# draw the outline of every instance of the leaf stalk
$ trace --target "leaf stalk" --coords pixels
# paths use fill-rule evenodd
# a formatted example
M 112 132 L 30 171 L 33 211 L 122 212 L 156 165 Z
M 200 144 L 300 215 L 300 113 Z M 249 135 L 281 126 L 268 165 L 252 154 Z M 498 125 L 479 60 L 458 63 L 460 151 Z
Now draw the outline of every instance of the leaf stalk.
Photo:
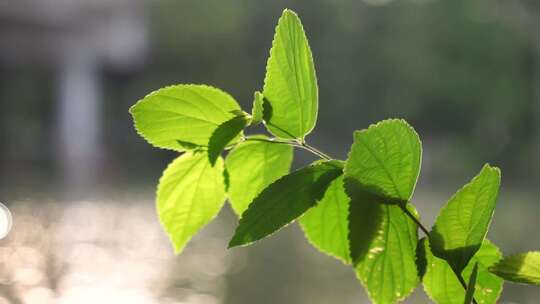
M 429 238 L 429 232 L 427 228 L 419 221 L 419 219 L 408 210 L 405 205 L 401 204 L 399 204 L 400 207 L 407 216 L 413 220 L 418 227 L 422 230 L 425 235 L 425 236 Z
M 429 240 L 430 234 L 428 230 L 419 220 L 419 219 L 408 210 L 405 205 L 401 204 L 399 204 L 400 207 L 407 216 L 412 219 L 415 223 L 423 232 Z M 461 274 L 457 273 L 454 269 L 453 271 L 457 278 L 460 283 L 466 292 L 468 288 L 467 284 Z M 478 304 L 474 298 L 474 296 L 472 300 L 474 304 Z
M 248 141 L 260 141 L 279 144 L 284 144 L 303 149 L 317 156 L 322 159 L 327 160 L 332 160 L 333 158 L 321 151 L 309 145 L 304 142 L 290 141 L 273 138 L 268 139 L 266 138 L 247 137 L 243 140 Z

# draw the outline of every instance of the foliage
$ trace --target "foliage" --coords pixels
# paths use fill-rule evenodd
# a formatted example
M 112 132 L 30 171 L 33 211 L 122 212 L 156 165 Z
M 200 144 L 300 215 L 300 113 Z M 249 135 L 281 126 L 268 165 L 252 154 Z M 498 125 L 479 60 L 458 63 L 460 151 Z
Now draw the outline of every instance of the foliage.
M 262 94 L 267 101 L 267 106 L 264 110 L 271 112 L 265 120 L 269 131 L 277 136 L 282 138 L 303 139 L 315 126 L 318 108 L 318 89 L 314 65 L 310 48 L 299 18 L 291 10 L 285 10 L 277 25 L 275 34 L 267 65 L 266 75 Z
M 487 164 L 476 177 L 455 194 L 441 211 L 431 232 L 422 225 L 412 200 L 421 165 L 422 147 L 418 134 L 406 121 L 397 119 L 385 120 L 354 133 L 354 140 L 347 161 L 336 160 L 306 143 L 305 138 L 315 126 L 318 106 L 318 90 L 311 50 L 299 18 L 293 11 L 285 10 L 278 23 L 268 62 L 263 92 L 255 92 L 252 113 L 243 112 L 232 97 L 220 90 L 202 85 L 179 85 L 158 90 L 139 101 L 131 110 L 138 132 L 154 146 L 185 152 L 165 170 L 158 187 L 157 202 L 158 215 L 178 253 L 192 237 L 219 212 L 227 195 L 235 212 L 240 215 L 239 225 L 228 246 L 245 246 L 270 235 L 298 219 L 310 243 L 322 252 L 337 258 L 352 267 L 374 303 L 394 303 L 405 299 L 421 281 L 427 293 L 437 303 L 495 303 L 502 289 L 502 279 L 523 283 L 538 284 L 539 252 L 511 256 L 501 261 L 499 249 L 485 238 L 495 209 L 500 182 L 500 170 Z M 292 147 L 303 148 L 322 159 L 287 175 L 292 159 Z M 260 135 L 244 136 L 244 129 L 261 123 L 277 138 Z M 419 241 L 417 229 L 422 229 L 426 237 Z M 225 161 L 219 156 L 229 150 Z
M 315 206 L 323 196 L 330 183 L 336 178 L 342 174 L 342 164 L 337 161 L 317 161 L 311 165 L 283 177 L 270 185 L 266 188 L 250 203 L 248 209 L 242 215 L 239 224 L 233 237 L 229 244 L 229 247 L 242 245 L 246 245 L 265 237 L 280 229 L 300 216 L 309 209 Z
M 249 137 L 253 140 L 240 142 L 227 156 L 225 163 L 229 178 L 229 189 L 228 187 L 229 201 L 233 209 L 239 216 L 243 213 L 254 198 L 264 189 L 276 180 L 289 172 L 293 156 L 293 150 L 291 146 L 285 145 L 275 144 L 265 141 L 256 141 L 257 137 Z M 267 136 L 261 136 L 260 139 L 267 139 Z
M 312 245 L 322 252 L 340 259 L 348 265 L 351 261 L 348 237 L 349 231 L 349 218 L 350 199 L 345 193 L 343 182 L 343 176 L 340 176 L 330 183 L 323 196 L 318 202 L 316 206 L 310 209 L 300 218 L 299 223 L 304 231 L 306 237 Z
M 180 252 L 195 233 L 216 216 L 225 202 L 226 195 L 223 174 L 223 161 L 220 157 L 214 167 L 209 164 L 207 153 L 203 152 L 187 152 L 171 163 L 161 177 L 157 192 L 157 210 L 161 222 L 170 237 L 176 252 Z
M 446 260 L 455 272 L 460 273 L 466 266 L 472 257 L 479 249 L 486 235 L 495 207 L 496 200 L 500 183 L 500 169 L 485 165 L 481 171 L 470 183 L 466 185 L 455 194 L 441 210 L 436 220 L 430 236 L 430 243 L 433 253 L 437 256 Z
M 418 253 L 419 263 L 421 270 L 423 287 L 429 297 L 436 303 L 460 304 L 464 303 L 465 292 L 459 280 L 452 269 L 446 261 L 433 255 L 429 243 L 429 239 L 424 238 L 419 241 Z M 474 264 L 478 263 L 478 272 L 476 282 L 476 289 L 473 297 L 480 303 L 496 303 L 497 300 L 502 290 L 503 280 L 490 272 L 488 268 L 502 258 L 502 255 L 497 247 L 485 239 L 480 248 L 472 258 L 471 261 L 461 273 L 464 279 L 469 281 L 472 270 Z
M 491 271 L 504 279 L 520 283 L 529 284 L 535 284 L 540 285 L 540 252 L 527 252 L 508 256 L 490 268 Z

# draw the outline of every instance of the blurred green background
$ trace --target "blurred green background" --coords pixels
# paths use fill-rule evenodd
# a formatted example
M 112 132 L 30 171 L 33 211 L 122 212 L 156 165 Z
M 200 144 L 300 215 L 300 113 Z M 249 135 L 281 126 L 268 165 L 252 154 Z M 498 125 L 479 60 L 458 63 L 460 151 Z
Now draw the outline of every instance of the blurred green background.
M 199 236 L 193 240 L 183 255 L 174 257 L 153 211 L 154 187 L 162 171 L 175 154 L 153 148 L 136 135 L 127 109 L 146 94 L 163 86 L 179 83 L 206 83 L 230 92 L 249 111 L 254 91 L 262 89 L 266 61 L 277 19 L 285 7 L 295 10 L 302 19 L 314 56 L 320 91 L 320 109 L 317 127 L 307 141 L 335 157 L 344 159 L 352 142 L 352 132 L 389 117 L 405 118 L 417 129 L 424 143 L 423 166 L 414 201 L 429 226 L 443 203 L 487 162 L 502 168 L 503 184 L 490 237 L 506 254 L 540 248 L 539 217 L 540 149 L 540 3 L 530 0 L 420 0 L 256 1 L 98 0 L 58 1 L 23 0 L 0 2 L 0 199 L 14 214 L 14 228 L 8 237 L 0 241 L 0 303 L 367 303 L 366 294 L 348 267 L 311 249 L 295 225 L 255 246 L 227 251 L 225 247 L 237 221 L 229 207 Z M 539 288 L 507 284 L 500 303 L 538 303 Z M 429 303 L 420 287 L 406 303 Z M 298 151 L 295 167 L 311 162 L 312 156 Z

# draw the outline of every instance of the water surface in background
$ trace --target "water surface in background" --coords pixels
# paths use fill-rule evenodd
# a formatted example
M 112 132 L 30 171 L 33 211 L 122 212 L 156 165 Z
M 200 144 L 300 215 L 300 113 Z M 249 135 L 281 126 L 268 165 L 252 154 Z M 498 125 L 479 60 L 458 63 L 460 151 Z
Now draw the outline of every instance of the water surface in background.
M 317 252 L 304 240 L 301 231 L 294 225 L 251 247 L 227 250 L 227 243 L 234 230 L 236 220 L 229 207 L 225 208 L 214 222 L 193 239 L 180 256 L 175 256 L 166 236 L 159 225 L 154 209 L 152 193 L 124 199 L 59 202 L 32 200 L 16 201 L 9 204 L 14 217 L 14 226 L 9 236 L 0 242 L 0 304 L 131 303 L 137 304 L 170 303 L 200 304 L 243 303 L 369 303 L 362 288 L 348 267 L 338 261 Z M 506 253 L 530 249 L 540 249 L 540 236 L 537 229 L 528 232 L 529 237 L 518 237 L 537 225 L 536 219 L 539 213 L 539 206 L 532 203 L 532 199 L 524 195 L 501 195 L 490 237 Z M 538 303 L 540 288 L 507 284 L 500 303 Z M 449 193 L 416 195 L 415 203 L 424 216 L 423 220 L 428 226 Z M 405 303 L 430 303 L 420 287 Z

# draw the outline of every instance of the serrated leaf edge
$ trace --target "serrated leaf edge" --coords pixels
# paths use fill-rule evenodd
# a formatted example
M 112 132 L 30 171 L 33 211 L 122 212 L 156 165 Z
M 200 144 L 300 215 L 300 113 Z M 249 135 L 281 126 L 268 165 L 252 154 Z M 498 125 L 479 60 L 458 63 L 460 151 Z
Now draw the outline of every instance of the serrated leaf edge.
M 289 173 L 289 174 L 283 176 L 273 182 L 260 192 L 258 196 L 253 199 L 254 201 L 266 189 L 290 175 L 305 169 L 312 168 L 322 163 L 329 163 L 327 164 L 338 162 L 335 160 L 318 160 L 306 166 Z M 231 242 L 234 237 L 234 234 L 228 245 L 228 249 L 239 247 L 246 247 L 255 243 L 263 239 L 269 238 L 279 231 L 288 226 L 302 216 L 302 214 L 296 218 L 285 224 L 276 230 L 268 234 L 262 238 L 258 240 L 252 241 L 245 243 L 231 246 Z M 343 169 L 338 166 L 332 165 L 337 169 Z M 303 214 L 312 208 L 312 207 L 305 210 Z M 240 217 L 240 221 L 243 217 L 243 213 Z M 252 201 L 248 206 L 254 202 Z M 245 213 L 249 208 L 244 211 Z
M 435 229 L 437 222 L 443 212 L 449 208 L 449 202 L 453 201 L 462 191 L 470 185 L 474 183 L 479 177 L 480 173 L 486 168 L 493 170 L 497 172 L 499 187 L 500 189 L 501 177 L 501 171 L 498 167 L 492 166 L 488 163 L 485 163 L 479 173 L 476 174 L 471 180 L 456 191 L 454 193 L 447 201 L 444 206 L 440 209 L 438 214 L 431 229 L 432 232 Z M 495 206 L 490 217 L 486 231 L 483 236 L 481 244 L 485 240 L 494 215 Z M 430 249 L 436 257 L 436 255 L 431 247 L 431 241 L 430 243 Z M 498 195 L 499 189 L 497 189 L 497 197 Z
M 155 201 L 154 206 L 156 214 L 158 210 L 159 198 L 158 193 L 163 180 L 165 177 L 167 171 L 171 169 L 173 165 L 180 157 L 184 157 L 188 154 L 195 154 L 200 152 L 194 152 L 188 151 L 176 157 L 166 166 L 162 173 L 155 188 Z M 187 240 L 185 244 L 180 248 L 178 248 L 173 239 L 161 217 L 158 213 L 157 215 L 159 224 L 161 228 L 165 233 L 168 239 L 174 250 L 175 255 L 179 255 L 191 241 L 191 239 Z M 215 215 L 210 218 L 207 223 L 200 228 L 199 232 L 203 229 L 215 219 L 220 212 L 219 210 Z M 225 198 L 221 204 L 221 210 L 225 204 L 227 196 L 225 191 Z M 224 161 L 220 155 L 215 163 L 218 163 L 220 158 L 224 166 Z M 224 187 L 225 185 L 224 174 L 221 174 L 223 181 Z M 209 160 L 207 156 L 202 158 L 207 161 Z
M 418 281 L 416 285 L 405 292 L 399 297 L 395 299 L 395 304 L 403 301 L 407 298 L 417 289 L 419 284 L 421 284 L 421 279 L 422 279 L 419 275 L 418 268 L 417 271 L 417 277 Z M 353 270 L 357 279 L 361 284 L 368 296 L 370 300 L 372 300 L 374 304 L 378 303 L 375 301 L 371 292 L 363 278 L 359 274 L 356 270 L 355 266 L 353 266 Z M 419 214 L 415 207 L 411 204 L 410 204 L 413 208 L 411 211 L 419 220 Z M 415 223 L 416 229 L 417 247 L 419 243 L 420 239 L 418 239 L 418 228 Z M 417 262 L 417 248 L 414 249 L 414 258 Z M 408 222 L 412 220 L 407 217 Z M 348 236 L 350 241 L 350 230 Z M 350 211 L 350 204 L 349 206 L 349 213 Z M 415 266 L 416 267 L 417 263 Z
M 422 285 L 422 289 L 424 292 L 432 302 L 437 303 L 437 301 L 431 297 L 430 293 L 427 291 L 426 287 L 423 282 L 423 277 L 420 277 L 420 284 Z M 432 253 L 433 256 L 439 259 L 444 260 L 434 255 L 432 251 L 430 242 L 428 236 L 424 236 L 426 237 L 420 238 L 418 244 L 423 238 L 427 244 L 427 245 Z M 490 244 L 494 246 L 500 256 L 502 256 L 502 252 L 499 247 L 494 244 L 489 239 L 485 238 L 484 237 L 484 241 L 488 241 Z M 504 281 L 503 283 L 500 290 L 497 295 L 495 299 L 495 303 L 497 303 L 503 291 L 504 285 Z M 418 255 L 416 258 L 417 264 L 418 266 Z M 427 260 L 426 262 L 426 267 L 430 267 L 427 264 Z M 489 269 L 491 266 L 487 268 Z M 427 268 L 426 271 L 427 273 Z
M 421 139 L 419 135 L 416 131 L 405 119 L 399 118 L 389 118 L 370 124 L 366 129 L 357 130 L 353 132 L 353 144 L 350 146 L 354 145 L 354 140 L 358 134 L 362 134 L 386 124 L 394 122 L 400 122 L 404 124 L 415 136 L 419 143 L 420 147 L 419 164 L 418 171 L 414 180 L 412 187 L 410 196 L 404 204 L 411 202 L 414 195 L 422 167 L 422 162 L 423 154 L 422 143 Z M 345 177 L 350 177 L 347 171 L 348 166 L 345 164 L 344 173 Z M 352 149 L 350 149 L 347 155 L 347 161 L 351 158 L 352 153 Z M 381 196 L 377 193 L 370 193 L 379 196 Z M 387 199 L 395 200 L 395 198 L 389 198 Z
M 226 95 L 236 102 L 240 108 L 239 104 L 233 96 L 227 92 L 217 87 L 205 84 L 188 83 L 186 84 L 178 84 L 165 86 L 150 92 L 140 99 L 133 105 L 129 109 L 128 111 L 132 117 L 133 123 L 134 128 L 137 134 L 153 147 L 159 149 L 180 152 L 185 152 L 191 150 L 185 148 L 183 149 L 181 148 L 175 149 L 167 147 L 160 147 L 154 144 L 148 137 L 144 135 L 141 129 L 139 124 L 135 118 L 134 112 L 136 107 L 141 104 L 148 102 L 146 99 L 147 98 L 160 93 L 160 91 L 173 88 L 180 87 L 198 87 L 207 88 L 212 90 L 216 90 Z M 218 126 L 218 124 L 215 125 Z
M 252 140 L 252 141 L 246 140 L 251 138 L 256 139 L 271 139 L 265 134 L 259 133 L 257 134 L 252 134 L 245 137 L 241 140 L 237 144 L 233 146 L 227 157 L 232 153 L 238 148 L 242 148 L 248 146 L 255 145 L 263 143 L 264 144 L 270 144 L 265 141 L 256 141 Z M 233 207 L 232 200 L 229 193 L 227 191 L 227 199 L 232 210 L 240 219 L 242 214 L 237 213 L 236 209 Z M 283 177 L 290 174 L 294 172 L 290 172 L 290 167 L 294 158 L 294 151 L 292 146 L 288 146 L 292 149 L 290 150 L 291 156 L 291 163 L 289 167 L 288 173 L 282 176 Z M 271 185 L 279 179 L 277 179 L 271 183 L 259 192 L 257 196 L 265 189 Z M 226 167 L 227 162 L 225 158 L 224 166 Z M 282 144 L 285 145 L 287 144 Z
M 269 51 L 269 55 L 266 63 L 266 67 L 269 67 L 270 61 L 272 57 L 275 52 L 274 44 L 277 40 L 278 32 L 277 30 L 280 25 L 283 18 L 286 14 L 290 14 L 299 21 L 299 24 L 308 47 L 309 53 L 309 60 L 313 63 L 313 67 L 315 83 L 316 88 L 317 88 L 315 97 L 317 101 L 314 120 L 315 122 L 311 128 L 307 130 L 302 130 L 303 135 L 301 138 L 291 137 L 289 138 L 298 139 L 304 141 L 305 137 L 311 133 L 315 127 L 318 116 L 318 100 L 319 96 L 318 87 L 317 75 L 312 52 L 306 33 L 300 18 L 297 13 L 290 9 L 285 8 L 282 13 L 275 28 L 270 50 Z M 268 81 L 270 77 L 267 69 L 265 73 L 265 77 L 263 83 L 263 93 Z M 265 121 L 265 125 L 273 126 L 279 129 L 283 132 L 288 134 L 290 133 L 277 126 L 275 126 L 269 122 Z M 302 122 L 302 129 L 304 127 Z M 276 137 L 282 137 L 276 135 Z M 302 113 L 302 111 L 299 112 Z
M 232 118 L 220 124 L 212 133 L 208 141 L 207 148 L 208 146 L 208 154 L 211 165 L 214 166 L 217 160 L 217 158 L 212 164 L 212 160 L 210 157 L 210 151 L 209 147 L 210 147 L 212 142 L 216 140 L 216 131 L 222 126 L 227 123 L 233 122 L 232 121 L 240 118 L 244 120 L 244 125 L 242 129 L 235 136 L 232 141 L 226 144 L 225 145 L 221 151 L 217 152 L 218 156 L 226 149 L 231 146 L 237 143 L 239 143 L 244 136 L 244 130 L 249 124 L 249 117 L 245 116 L 235 116 Z M 234 139 L 238 138 L 239 135 L 240 137 L 238 140 L 233 142 Z
M 334 258 L 338 260 L 344 264 L 345 265 L 351 265 L 352 262 L 350 257 L 351 253 L 350 246 L 347 246 L 348 248 L 347 256 L 349 257 L 349 260 L 345 259 L 344 258 L 333 253 L 325 250 L 320 249 L 315 243 L 311 237 L 306 233 L 306 229 L 300 220 L 297 222 L 304 233 L 305 238 L 308 242 L 309 244 L 322 253 L 326 255 Z M 347 230 L 347 241 L 349 244 L 349 236 L 350 232 L 348 228 Z M 347 208 L 347 213 L 349 213 L 350 203 L 350 197 L 349 200 L 349 208 Z M 340 176 L 336 177 L 336 179 L 343 175 L 343 172 Z M 326 192 L 326 190 L 323 196 L 323 197 L 323 199 Z M 299 217 L 300 219 L 303 215 Z M 347 223 L 348 221 L 348 216 L 347 218 Z
M 532 254 L 536 254 L 540 255 L 540 251 L 526 251 L 524 252 L 520 252 L 505 256 L 496 263 L 495 263 L 487 269 L 493 274 L 502 279 L 506 282 L 510 282 L 515 284 L 530 285 L 539 285 L 537 284 L 527 283 L 521 282 L 517 282 L 509 280 L 507 280 L 504 278 L 499 276 L 495 271 L 495 267 L 504 262 L 504 260 L 517 257 L 518 256 Z

